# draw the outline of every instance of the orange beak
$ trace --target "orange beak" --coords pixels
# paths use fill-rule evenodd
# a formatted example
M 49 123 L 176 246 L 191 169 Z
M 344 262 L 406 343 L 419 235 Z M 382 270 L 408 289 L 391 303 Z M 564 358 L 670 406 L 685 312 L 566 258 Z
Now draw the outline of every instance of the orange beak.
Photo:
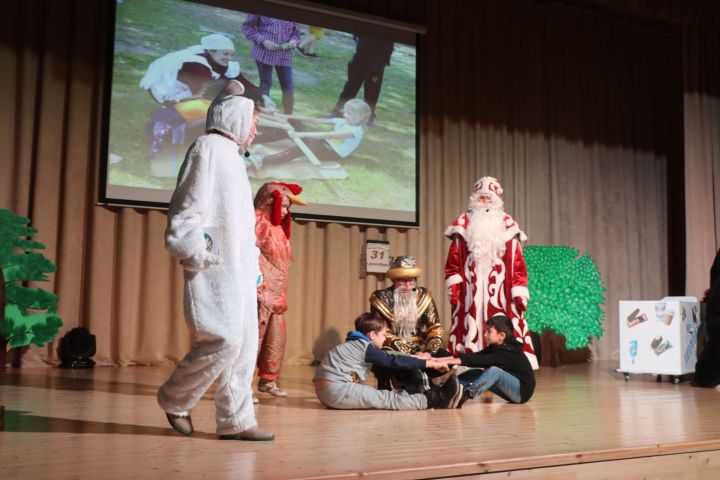
M 306 206 L 308 205 L 308 202 L 296 195 L 289 193 L 287 196 L 291 203 L 291 204 L 295 205 Z

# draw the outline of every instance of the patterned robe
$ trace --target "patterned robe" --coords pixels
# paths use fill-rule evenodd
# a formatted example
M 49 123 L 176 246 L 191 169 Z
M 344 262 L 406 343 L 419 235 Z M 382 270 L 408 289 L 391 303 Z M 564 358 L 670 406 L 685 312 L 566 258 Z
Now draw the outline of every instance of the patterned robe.
M 428 352 L 432 354 L 436 353 L 442 345 L 444 330 L 440 322 L 436 306 L 430 292 L 421 286 L 417 288 L 418 298 L 417 321 L 411 337 L 404 339 L 394 334 L 394 287 L 373 292 L 370 298 L 371 311 L 378 314 L 388 322 L 387 338 L 384 347 L 406 353 Z
M 538 369 L 538 364 L 527 326 L 513 299 L 517 297 L 523 298 L 527 304 L 529 297 L 527 272 L 520 242 L 527 238 L 516 223 L 508 214 L 503 219 L 506 229 L 505 238 L 505 251 L 501 258 L 495 261 L 488 272 L 480 272 L 473 260 L 467 243 L 469 234 L 467 230 L 470 218 L 466 212 L 459 217 L 446 229 L 445 234 L 452 241 L 448 254 L 445 269 L 446 286 L 452 298 L 454 289 L 457 293 L 458 303 L 452 305 L 452 321 L 448 344 L 449 349 L 453 354 L 478 351 L 484 348 L 485 321 L 493 315 L 502 314 L 511 319 L 515 329 L 515 336 L 523 345 L 523 349 L 533 368 Z

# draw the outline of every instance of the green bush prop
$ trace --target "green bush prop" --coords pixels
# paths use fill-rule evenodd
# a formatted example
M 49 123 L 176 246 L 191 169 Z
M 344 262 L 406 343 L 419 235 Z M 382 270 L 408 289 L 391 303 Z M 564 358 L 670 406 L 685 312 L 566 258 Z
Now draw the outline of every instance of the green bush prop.
M 590 337 L 600 338 L 604 332 L 601 326 L 604 314 L 600 306 L 605 303 L 605 288 L 594 261 L 587 253 L 581 256 L 577 250 L 564 246 L 528 246 L 523 249 L 528 273 L 530 298 L 526 318 L 530 331 L 541 333 L 547 328 L 566 338 L 567 349 L 585 348 L 588 344 Z
M 31 239 L 38 230 L 28 225 L 29 219 L 17 215 L 6 209 L 0 209 L 0 306 L 4 305 L 4 316 L 0 325 L 0 357 L 3 357 L 0 370 L 4 368 L 4 356 L 7 344 L 12 348 L 33 344 L 41 346 L 52 340 L 63 324 L 56 312 L 58 297 L 52 293 L 39 288 L 30 288 L 22 285 L 26 281 L 47 281 L 47 273 L 56 272 L 56 265 L 40 253 L 33 252 L 37 249 L 43 249 L 44 245 Z

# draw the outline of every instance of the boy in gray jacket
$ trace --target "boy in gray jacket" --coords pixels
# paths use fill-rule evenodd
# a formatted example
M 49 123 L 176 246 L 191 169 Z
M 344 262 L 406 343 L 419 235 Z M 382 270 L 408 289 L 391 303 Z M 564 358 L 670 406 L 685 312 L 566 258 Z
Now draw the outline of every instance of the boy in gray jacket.
M 385 341 L 387 328 L 386 321 L 373 313 L 364 313 L 355 320 L 355 331 L 349 332 L 345 342 L 328 352 L 317 369 L 313 382 L 319 399 L 326 407 L 338 409 L 381 409 L 404 410 L 434 408 L 455 408 L 461 398 L 463 389 L 455 376 L 451 376 L 441 387 L 428 383 L 424 393 L 410 394 L 404 390 L 387 391 L 377 389 L 362 383 L 367 377 L 373 365 L 401 369 L 416 369 L 433 368 L 443 371 L 447 370 L 447 362 L 452 358 L 421 358 L 422 354 L 415 356 L 389 353 L 381 349 Z

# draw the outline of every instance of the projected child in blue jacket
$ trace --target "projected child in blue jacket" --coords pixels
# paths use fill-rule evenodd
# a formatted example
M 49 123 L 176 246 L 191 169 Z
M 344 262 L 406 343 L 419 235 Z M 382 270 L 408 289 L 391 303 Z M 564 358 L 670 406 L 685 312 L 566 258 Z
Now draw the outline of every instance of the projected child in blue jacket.
M 364 134 L 364 127 L 372 111 L 367 103 L 359 99 L 351 99 L 345 103 L 343 117 L 330 119 L 289 115 L 274 114 L 275 117 L 281 120 L 297 120 L 306 122 L 330 124 L 334 127 L 332 131 L 298 132 L 287 122 L 284 128 L 282 123 L 272 123 L 272 126 L 288 129 L 288 137 L 294 141 L 297 145 L 272 155 L 265 156 L 259 155 L 250 155 L 249 160 L 256 169 L 260 170 L 263 165 L 279 164 L 286 163 L 301 156 L 314 157 L 309 159 L 312 163 L 317 164 L 321 162 L 336 161 L 346 158 L 352 154 L 359 146 Z

